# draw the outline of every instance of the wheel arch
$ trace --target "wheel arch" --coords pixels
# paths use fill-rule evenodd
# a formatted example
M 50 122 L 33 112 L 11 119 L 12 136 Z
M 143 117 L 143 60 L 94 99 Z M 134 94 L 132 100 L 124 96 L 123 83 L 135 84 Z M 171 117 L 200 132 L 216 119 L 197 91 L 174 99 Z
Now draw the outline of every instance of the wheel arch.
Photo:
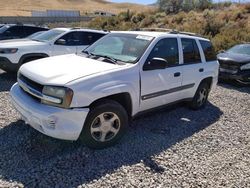
M 104 98 L 100 98 L 94 101 L 89 105 L 90 109 L 97 105 L 102 103 L 103 100 L 112 100 L 117 102 L 121 105 L 123 106 L 127 113 L 130 118 L 132 117 L 133 105 L 131 95 L 127 92 L 121 92 L 123 93 L 119 93 L 103 97 Z
M 211 76 L 212 77 L 207 77 L 202 80 L 201 81 L 199 85 L 201 85 L 203 83 L 207 83 L 209 86 L 209 90 L 211 90 L 213 82 L 213 77 Z
M 50 57 L 49 56 L 49 55 L 45 53 L 30 53 L 22 55 L 18 63 L 18 64 L 22 65 L 25 61 L 26 59 L 31 58 L 37 58 L 35 57 L 40 58 Z

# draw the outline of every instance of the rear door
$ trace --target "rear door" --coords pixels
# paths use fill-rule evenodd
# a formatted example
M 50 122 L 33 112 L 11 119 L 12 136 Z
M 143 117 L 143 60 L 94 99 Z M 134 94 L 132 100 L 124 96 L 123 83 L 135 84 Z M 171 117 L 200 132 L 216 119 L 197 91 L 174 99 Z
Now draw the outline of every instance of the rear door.
M 182 91 L 184 92 L 183 95 L 186 98 L 191 98 L 193 97 L 197 87 L 201 80 L 205 71 L 205 66 L 202 60 L 200 50 L 201 52 L 200 46 L 198 46 L 198 41 L 192 38 L 181 38 L 182 49 L 183 53 L 183 80 L 182 87 L 186 87 L 186 89 Z
M 182 73 L 182 68 L 180 65 L 180 57 L 179 59 L 180 50 L 177 37 L 168 38 L 160 39 L 153 48 L 149 56 L 144 65 L 144 66 L 148 65 L 153 58 L 161 58 L 166 60 L 168 65 L 165 69 L 155 70 L 141 70 L 141 104 L 140 111 L 146 110 L 152 108 L 167 104 L 181 99 L 181 95 Z

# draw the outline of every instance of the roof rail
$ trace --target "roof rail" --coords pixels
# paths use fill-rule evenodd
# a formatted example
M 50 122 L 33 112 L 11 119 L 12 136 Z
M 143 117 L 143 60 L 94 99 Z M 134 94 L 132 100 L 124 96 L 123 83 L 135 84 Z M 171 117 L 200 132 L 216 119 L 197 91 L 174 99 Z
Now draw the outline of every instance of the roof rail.
M 174 29 L 162 28 L 138 28 L 134 30 L 137 31 L 154 31 L 167 32 L 171 34 L 180 34 L 192 36 L 202 36 L 196 33 L 188 32 L 179 31 Z
M 165 28 L 136 28 L 135 31 L 152 31 L 167 32 L 172 32 L 176 30 Z
M 178 34 L 180 34 L 192 36 L 202 36 L 200 34 L 189 32 L 178 31 Z
M 81 29 L 92 30 L 96 30 L 98 29 L 93 29 L 85 27 L 74 27 L 69 29 L 74 30 Z M 109 32 L 110 32 L 110 30 L 101 29 L 101 30 L 98 31 Z

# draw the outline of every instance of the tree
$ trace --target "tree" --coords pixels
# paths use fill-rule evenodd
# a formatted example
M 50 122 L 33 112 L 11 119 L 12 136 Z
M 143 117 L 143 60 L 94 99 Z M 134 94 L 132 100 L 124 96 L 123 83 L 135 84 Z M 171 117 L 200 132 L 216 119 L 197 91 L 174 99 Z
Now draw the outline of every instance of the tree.
M 202 10 L 206 9 L 210 7 L 212 3 L 212 0 L 158 0 L 159 9 L 167 14 L 173 13 L 177 13 L 181 11 L 190 11 L 196 9 Z
M 158 0 L 158 4 L 161 11 L 165 11 L 166 14 L 174 13 L 178 13 L 181 9 L 182 8 L 183 0 Z

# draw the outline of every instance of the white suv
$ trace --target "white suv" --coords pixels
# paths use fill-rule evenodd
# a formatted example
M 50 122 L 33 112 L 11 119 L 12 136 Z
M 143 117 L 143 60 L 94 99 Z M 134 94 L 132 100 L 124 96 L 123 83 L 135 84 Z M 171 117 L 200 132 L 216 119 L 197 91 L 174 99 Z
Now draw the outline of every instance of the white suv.
M 79 53 L 87 47 L 102 37 L 107 34 L 107 32 L 94 30 L 84 29 L 57 28 L 45 32 L 28 39 L 10 40 L 0 42 L 0 68 L 6 71 L 10 72 L 14 72 L 18 70 L 21 65 L 30 61 L 46 57 L 60 55 L 64 54 Z
M 107 35 L 89 47 L 81 54 L 65 55 L 33 61 L 22 66 L 18 74 L 18 82 L 11 88 L 11 96 L 14 106 L 21 114 L 25 122 L 42 133 L 56 138 L 68 140 L 75 140 L 79 138 L 88 146 L 94 148 L 104 148 L 117 142 L 124 134 L 130 119 L 141 113 L 154 108 L 181 101 L 188 101 L 191 108 L 199 109 L 205 106 L 210 90 L 215 87 L 217 83 L 219 66 L 210 41 L 201 37 L 189 34 L 173 32 L 155 32 L 130 31 L 126 32 L 113 32 Z

